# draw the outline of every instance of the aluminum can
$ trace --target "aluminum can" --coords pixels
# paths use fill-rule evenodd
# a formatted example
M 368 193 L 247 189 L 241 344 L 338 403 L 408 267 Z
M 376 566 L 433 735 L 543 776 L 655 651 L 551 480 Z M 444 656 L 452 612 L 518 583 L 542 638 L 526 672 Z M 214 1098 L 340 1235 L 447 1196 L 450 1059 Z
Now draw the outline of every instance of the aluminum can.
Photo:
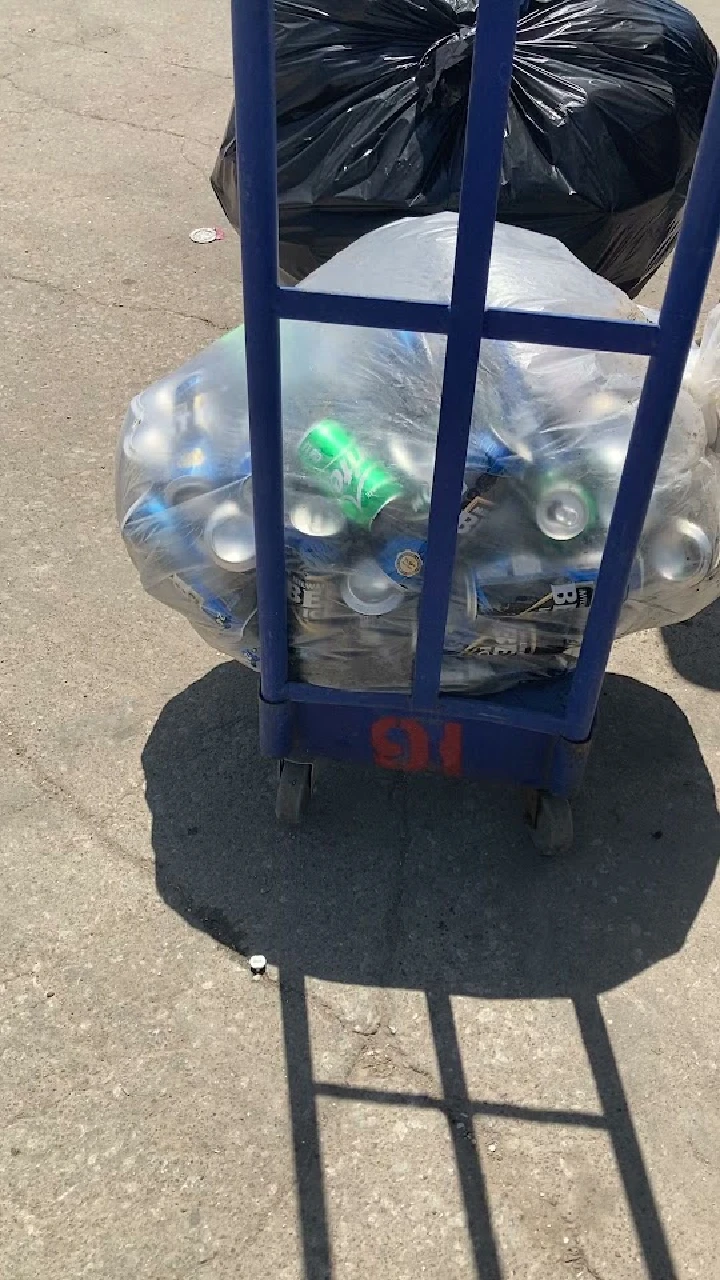
M 469 476 L 482 474 L 497 477 L 517 476 L 523 474 L 530 464 L 531 458 L 528 451 L 510 447 L 490 428 L 471 431 L 466 459 L 466 472 Z
M 133 402 L 125 423 L 122 436 L 122 451 L 127 461 L 138 467 L 148 480 L 156 482 L 167 480 L 171 474 L 174 445 L 174 433 L 171 427 L 151 414 L 147 414 L 138 403 L 134 412 L 135 402 Z
M 561 474 L 546 473 L 534 481 L 532 487 L 534 491 L 534 515 L 537 526 L 545 537 L 553 541 L 569 541 L 578 537 L 596 522 L 597 514 L 596 502 L 591 492 L 582 484 Z
M 713 544 L 711 539 L 699 524 L 684 517 L 676 517 L 650 538 L 646 550 L 646 570 L 648 578 L 659 580 L 668 584 L 697 585 L 707 577 L 712 567 L 713 555 Z
M 419 590 L 421 586 L 428 540 L 410 532 L 391 538 L 381 547 L 377 555 L 378 564 L 389 579 L 404 588 Z
M 235 573 L 246 573 L 255 568 L 255 535 L 252 515 L 235 500 L 228 498 L 218 503 L 207 518 L 204 527 L 204 540 L 212 560 L 223 569 Z
M 184 434 L 179 438 L 172 462 L 172 473 L 165 490 L 170 504 L 179 505 L 223 487 L 235 478 L 239 479 L 250 474 L 249 454 L 237 464 L 237 475 L 233 477 L 226 462 L 221 463 L 213 452 L 212 439 L 203 432 L 195 434 Z
M 208 388 L 205 375 L 198 371 L 183 379 L 175 388 L 174 401 L 174 419 L 176 430 L 183 434 L 193 435 L 199 432 L 209 432 L 214 425 L 213 400 Z
M 486 658 L 470 655 L 466 656 L 444 655 L 440 680 L 440 690 L 449 693 L 454 692 L 481 693 L 485 687 L 494 682 L 496 678 L 496 672 Z
M 478 530 L 496 503 L 496 487 L 498 478 L 484 473 L 480 473 L 471 477 L 464 490 L 461 501 L 461 508 L 458 521 L 458 540 L 465 541 Z
M 386 505 L 403 492 L 403 485 L 382 463 L 369 457 L 359 446 L 352 434 L 340 423 L 331 419 L 323 419 L 312 426 L 302 438 L 298 446 L 298 459 L 303 474 L 318 484 L 330 495 L 336 498 L 343 513 L 350 521 L 367 528 Z
M 496 658 L 550 655 L 563 653 L 567 645 L 567 637 L 560 631 L 545 630 L 524 619 L 510 618 L 484 618 L 478 620 L 478 634 L 464 650 L 464 654 L 490 658 Z
M 207 577 L 207 563 L 202 546 L 178 508 L 169 505 L 162 494 L 151 490 L 140 498 L 128 511 L 122 526 L 122 534 L 131 549 L 142 558 L 155 553 L 165 566 L 168 579 L 182 596 L 193 603 L 209 619 L 224 629 L 235 625 L 231 601 L 212 590 L 203 579 Z
M 305 637 L 317 637 L 337 623 L 343 612 L 343 606 L 338 593 L 338 574 L 320 569 L 315 569 L 298 561 L 290 567 L 288 573 L 288 596 L 289 600 L 292 638 L 299 643 Z
M 470 571 L 474 587 L 478 615 L 496 615 L 511 616 L 568 609 L 589 609 L 593 599 L 597 570 L 550 565 L 539 556 L 518 554 L 473 567 Z
M 402 604 L 405 594 L 403 590 L 382 568 L 373 557 L 366 557 L 354 564 L 345 577 L 341 587 L 341 595 L 344 602 L 354 613 L 376 617 L 392 612 Z
M 285 539 L 286 546 L 292 557 L 309 569 L 330 569 L 340 567 L 346 549 L 347 537 L 347 521 L 338 504 L 334 499 L 315 494 L 306 494 L 291 498 L 288 504 Z

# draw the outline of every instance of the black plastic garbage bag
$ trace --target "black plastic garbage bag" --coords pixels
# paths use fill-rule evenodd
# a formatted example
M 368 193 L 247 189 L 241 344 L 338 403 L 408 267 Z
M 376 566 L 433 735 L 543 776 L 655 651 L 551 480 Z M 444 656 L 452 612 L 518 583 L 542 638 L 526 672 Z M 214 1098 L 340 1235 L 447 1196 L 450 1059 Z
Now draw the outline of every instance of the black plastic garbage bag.
M 675 240 L 717 64 L 716 51 L 697 20 L 674 0 L 531 0 L 529 11 L 519 21 L 497 218 L 558 238 L 595 271 L 634 296 L 665 259 Z M 476 6 L 469 0 L 275 0 L 281 267 L 297 280 L 365 232 L 399 217 L 458 208 Z M 228 217 L 237 226 L 235 129 L 232 114 L 212 177 L 213 186 Z

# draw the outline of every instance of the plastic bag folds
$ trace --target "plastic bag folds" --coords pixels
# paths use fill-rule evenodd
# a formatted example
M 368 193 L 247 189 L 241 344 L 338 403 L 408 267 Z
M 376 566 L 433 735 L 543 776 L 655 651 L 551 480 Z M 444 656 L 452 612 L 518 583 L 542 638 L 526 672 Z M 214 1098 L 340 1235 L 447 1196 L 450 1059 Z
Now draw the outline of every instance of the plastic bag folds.
M 533 0 L 518 26 L 497 213 L 497 219 L 558 238 L 592 269 L 634 296 L 662 263 L 675 241 L 717 63 L 716 51 L 695 17 L 673 0 Z M 476 11 L 469 0 L 322 0 L 319 4 L 275 0 L 280 266 L 296 281 L 367 231 L 405 215 L 425 215 L 458 208 Z M 230 221 L 238 227 L 235 126 L 232 114 L 212 176 L 213 186 Z

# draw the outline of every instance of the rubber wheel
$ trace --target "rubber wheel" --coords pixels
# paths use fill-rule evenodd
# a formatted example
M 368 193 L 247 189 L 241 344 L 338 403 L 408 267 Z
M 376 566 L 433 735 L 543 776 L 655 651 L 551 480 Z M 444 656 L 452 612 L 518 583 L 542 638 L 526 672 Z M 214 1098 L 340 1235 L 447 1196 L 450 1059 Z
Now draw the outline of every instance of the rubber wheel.
M 278 821 L 288 825 L 298 825 L 307 809 L 311 792 L 312 764 L 290 760 L 283 760 L 280 765 L 275 810 Z
M 527 815 L 531 830 L 531 837 L 537 850 L 545 856 L 553 856 L 567 852 L 571 849 L 573 842 L 573 823 L 571 806 L 567 798 L 555 796 L 547 792 L 541 792 L 533 798 L 532 804 L 528 806 Z

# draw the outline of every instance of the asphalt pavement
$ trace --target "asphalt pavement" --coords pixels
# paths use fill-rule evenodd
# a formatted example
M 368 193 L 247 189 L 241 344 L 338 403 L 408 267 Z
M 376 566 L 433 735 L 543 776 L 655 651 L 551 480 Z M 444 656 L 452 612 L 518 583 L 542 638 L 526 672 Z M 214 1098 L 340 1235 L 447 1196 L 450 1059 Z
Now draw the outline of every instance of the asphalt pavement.
M 2 185 L 0 651 L 0 1054 L 0 1268 L 8 1280 L 166 1280 L 170 1277 L 293 1280 L 707 1280 L 720 1275 L 719 956 L 720 605 L 690 623 L 616 644 L 594 752 L 576 812 L 577 850 L 571 859 L 540 861 L 530 850 L 514 794 L 455 781 L 382 776 L 329 763 L 320 773 L 310 823 L 291 835 L 274 824 L 274 766 L 258 756 L 254 677 L 212 653 L 185 623 L 144 596 L 115 529 L 112 454 L 129 397 L 242 319 L 237 245 L 207 182 L 232 96 L 227 5 L 191 0 L 39 0 L 0 7 L 0 181 Z M 193 226 L 225 226 L 226 238 L 204 246 L 188 239 Z M 694 9 L 720 40 L 716 0 L 695 0 Z M 247 958 L 254 951 L 269 957 L 267 976 L 251 979 Z M 707 304 L 720 296 L 716 271 Z

